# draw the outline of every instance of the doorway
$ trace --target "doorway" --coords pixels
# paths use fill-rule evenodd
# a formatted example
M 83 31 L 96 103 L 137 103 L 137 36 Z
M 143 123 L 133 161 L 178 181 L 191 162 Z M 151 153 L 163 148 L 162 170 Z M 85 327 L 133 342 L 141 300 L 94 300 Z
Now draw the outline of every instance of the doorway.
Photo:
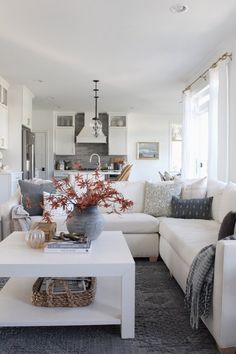
M 37 131 L 39 132 L 35 132 L 35 177 L 43 179 L 48 179 L 48 133 L 45 131 Z

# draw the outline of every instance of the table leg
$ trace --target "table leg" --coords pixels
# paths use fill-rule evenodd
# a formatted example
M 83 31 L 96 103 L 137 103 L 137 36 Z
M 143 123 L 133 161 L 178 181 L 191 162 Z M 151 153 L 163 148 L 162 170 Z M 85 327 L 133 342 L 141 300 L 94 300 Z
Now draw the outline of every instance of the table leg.
M 125 274 L 123 274 L 122 279 L 122 289 L 121 310 L 121 336 L 123 339 L 128 338 L 134 338 L 135 326 L 135 264 L 132 264 Z

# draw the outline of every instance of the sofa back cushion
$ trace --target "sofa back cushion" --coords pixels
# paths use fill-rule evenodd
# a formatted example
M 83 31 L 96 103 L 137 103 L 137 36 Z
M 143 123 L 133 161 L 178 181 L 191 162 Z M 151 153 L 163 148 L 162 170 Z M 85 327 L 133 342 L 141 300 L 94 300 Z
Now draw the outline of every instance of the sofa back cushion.
M 171 216 L 171 202 L 172 196 L 176 196 L 176 197 L 180 196 L 182 185 L 182 183 L 165 182 L 153 183 L 146 182 L 145 190 L 145 194 L 144 213 L 149 214 L 155 216 Z
M 117 181 L 112 184 L 113 187 L 124 196 L 124 198 L 128 199 L 132 201 L 133 201 L 133 206 L 125 212 L 132 213 L 142 213 L 144 209 L 144 196 L 145 182 L 143 181 L 132 182 L 126 181 Z M 99 207 L 99 209 L 102 213 L 106 213 L 113 210 L 110 208 Z M 117 210 L 119 210 L 121 204 L 117 204 Z
M 236 184 L 231 182 L 229 182 L 224 189 L 222 195 L 219 211 L 219 221 L 222 222 L 226 214 L 230 212 L 231 211 L 236 211 Z
M 221 203 L 223 192 L 226 186 L 226 183 L 217 180 L 213 180 L 209 179 L 207 183 L 207 197 L 213 197 L 212 208 L 212 218 L 217 221 L 220 222 L 220 215 L 219 215 Z

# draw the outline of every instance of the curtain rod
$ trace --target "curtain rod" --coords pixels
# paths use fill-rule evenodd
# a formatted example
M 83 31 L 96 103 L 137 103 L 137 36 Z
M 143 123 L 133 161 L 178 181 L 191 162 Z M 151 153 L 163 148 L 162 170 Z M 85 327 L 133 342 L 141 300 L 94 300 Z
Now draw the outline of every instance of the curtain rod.
M 183 94 L 187 91 L 191 89 L 192 85 L 194 85 L 199 79 L 203 79 L 206 80 L 206 75 L 210 69 L 215 68 L 219 62 L 228 59 L 226 58 L 230 58 L 231 61 L 232 59 L 232 53 L 228 54 L 230 53 L 226 52 L 221 57 L 220 56 L 216 62 L 215 62 L 207 69 L 198 77 L 182 91 Z

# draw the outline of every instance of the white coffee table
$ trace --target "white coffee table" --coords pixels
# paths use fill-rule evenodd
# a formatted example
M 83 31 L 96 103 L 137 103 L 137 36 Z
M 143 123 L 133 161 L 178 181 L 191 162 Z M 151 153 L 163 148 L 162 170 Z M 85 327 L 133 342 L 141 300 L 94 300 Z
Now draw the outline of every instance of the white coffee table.
M 93 241 L 91 254 L 45 254 L 42 249 L 32 249 L 27 246 L 24 240 L 26 234 L 22 232 L 14 232 L 0 243 L 0 277 L 12 277 L 0 292 L 0 326 L 4 327 L 15 326 L 54 326 L 77 325 L 102 325 L 121 324 L 121 338 L 134 338 L 135 300 L 135 263 L 124 238 L 121 232 L 115 232 L 108 231 L 102 233 L 97 240 Z M 97 276 L 97 292 L 94 302 L 87 307 L 71 308 L 47 308 L 32 306 L 31 301 L 31 295 L 32 285 L 37 277 L 52 277 Z

